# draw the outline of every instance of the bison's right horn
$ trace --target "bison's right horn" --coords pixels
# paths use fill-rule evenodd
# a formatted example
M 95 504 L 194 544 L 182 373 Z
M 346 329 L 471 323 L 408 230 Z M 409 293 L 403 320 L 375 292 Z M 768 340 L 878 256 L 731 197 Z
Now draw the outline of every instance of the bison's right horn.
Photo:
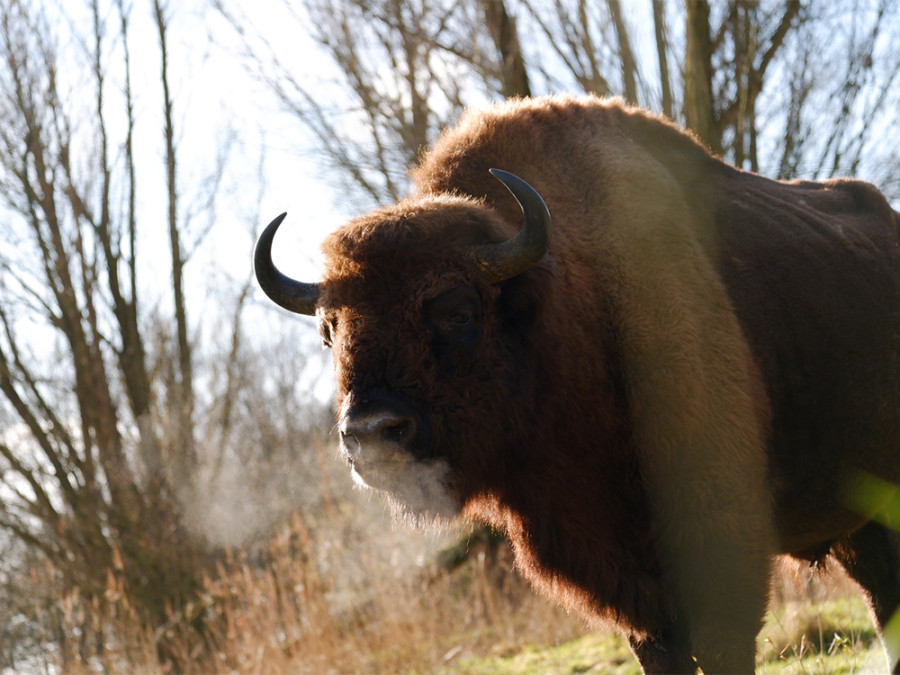
M 272 260 L 271 249 L 275 233 L 287 214 L 283 213 L 274 219 L 265 229 L 258 239 L 254 251 L 254 270 L 259 285 L 269 298 L 277 304 L 290 311 L 301 314 L 314 315 L 319 293 L 319 284 L 299 282 L 288 277 L 276 268 Z
M 473 256 L 487 278 L 493 283 L 498 283 L 516 276 L 530 268 L 542 258 L 548 249 L 552 220 L 548 209 L 542 198 L 534 188 L 521 178 L 509 172 L 497 169 L 490 169 L 491 174 L 503 183 L 519 203 L 524 215 L 524 224 L 520 232 L 509 240 L 495 244 L 478 246 L 473 249 Z

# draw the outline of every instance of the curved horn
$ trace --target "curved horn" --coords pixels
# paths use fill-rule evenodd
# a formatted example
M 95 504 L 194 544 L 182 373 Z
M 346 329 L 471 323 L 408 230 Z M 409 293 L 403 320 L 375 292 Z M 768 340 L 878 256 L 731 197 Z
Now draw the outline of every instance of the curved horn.
M 258 238 L 254 252 L 254 270 L 259 285 L 269 298 L 281 307 L 298 314 L 314 315 L 320 287 L 315 283 L 305 283 L 294 280 L 281 273 L 274 265 L 271 254 L 271 248 L 275 233 L 287 214 L 283 212 L 269 224 Z
M 490 173 L 504 184 L 518 202 L 524 214 L 524 225 L 517 235 L 504 242 L 474 247 L 473 256 L 487 278 L 494 284 L 514 277 L 524 272 L 540 260 L 548 249 L 552 220 L 546 204 L 536 190 L 525 181 L 512 173 L 497 169 L 490 169 Z

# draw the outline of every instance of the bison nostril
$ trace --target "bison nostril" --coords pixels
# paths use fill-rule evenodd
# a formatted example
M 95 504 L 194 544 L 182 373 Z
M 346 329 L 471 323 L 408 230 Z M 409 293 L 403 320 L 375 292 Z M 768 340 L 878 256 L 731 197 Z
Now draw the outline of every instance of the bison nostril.
M 341 443 L 349 456 L 367 454 L 367 448 L 385 444 L 400 446 L 405 449 L 412 444 L 417 435 L 418 425 L 414 417 L 387 411 L 382 411 L 365 414 L 354 414 L 351 410 L 350 414 L 345 415 L 340 424 Z
M 348 458 L 352 459 L 354 457 L 359 455 L 361 448 L 360 442 L 354 434 L 341 431 L 340 433 L 341 443 L 347 454 Z
M 415 424 L 411 418 L 403 418 L 398 420 L 385 422 L 380 432 L 381 437 L 385 442 L 400 443 L 404 443 L 414 434 Z

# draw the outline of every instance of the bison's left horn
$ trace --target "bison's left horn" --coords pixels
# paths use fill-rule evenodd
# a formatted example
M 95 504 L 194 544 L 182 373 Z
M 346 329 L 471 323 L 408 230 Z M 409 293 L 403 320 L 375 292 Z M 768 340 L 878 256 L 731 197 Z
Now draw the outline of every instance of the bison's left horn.
M 495 244 L 474 247 L 473 255 L 487 278 L 494 284 L 514 277 L 524 272 L 540 260 L 548 249 L 552 220 L 548 209 L 542 198 L 534 188 L 521 178 L 509 172 L 497 169 L 490 169 L 491 174 L 502 182 L 517 200 L 524 214 L 524 224 L 520 232 L 509 240 Z
M 287 310 L 301 314 L 314 315 L 319 293 L 319 284 L 299 282 L 286 276 L 277 269 L 272 261 L 271 248 L 275 233 L 287 214 L 283 213 L 274 219 L 265 229 L 258 239 L 254 251 L 254 270 L 259 285 L 270 299 Z

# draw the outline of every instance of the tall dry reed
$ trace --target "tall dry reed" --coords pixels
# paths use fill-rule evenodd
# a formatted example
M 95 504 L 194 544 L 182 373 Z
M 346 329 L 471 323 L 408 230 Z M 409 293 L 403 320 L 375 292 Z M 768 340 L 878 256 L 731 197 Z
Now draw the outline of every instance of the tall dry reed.
M 105 672 L 296 673 L 327 674 L 427 672 L 459 656 L 513 649 L 526 643 L 564 641 L 587 630 L 583 623 L 533 595 L 511 569 L 511 557 L 505 546 L 474 542 L 466 562 L 450 573 L 433 564 L 414 568 L 398 576 L 395 566 L 386 565 L 373 547 L 341 563 L 339 548 L 325 564 L 319 554 L 326 533 L 318 533 L 297 513 L 265 546 L 253 552 L 234 549 L 225 552 L 204 580 L 202 593 L 194 601 L 170 610 L 168 622 L 160 626 L 145 626 L 130 606 L 128 594 L 113 572 L 103 598 L 86 599 L 75 592 L 59 598 L 54 612 L 44 612 L 45 625 L 55 628 L 46 632 L 48 667 L 70 673 Z M 353 566 L 352 582 L 340 577 Z

